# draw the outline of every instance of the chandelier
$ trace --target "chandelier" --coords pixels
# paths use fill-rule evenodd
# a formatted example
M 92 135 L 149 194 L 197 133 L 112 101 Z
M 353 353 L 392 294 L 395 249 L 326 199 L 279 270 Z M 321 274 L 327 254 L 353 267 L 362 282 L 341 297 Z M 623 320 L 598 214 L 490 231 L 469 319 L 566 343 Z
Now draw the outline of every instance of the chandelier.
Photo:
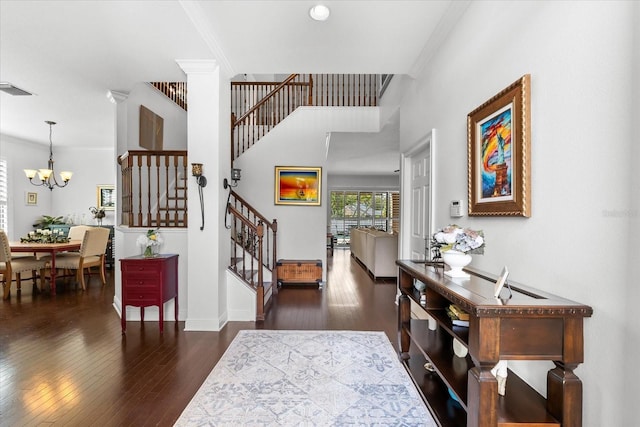
M 50 154 L 48 162 L 48 168 L 35 170 L 33 169 L 25 169 L 24 171 L 31 184 L 38 186 L 44 186 L 52 190 L 56 187 L 65 187 L 68 183 L 73 173 L 68 171 L 64 171 L 59 174 L 64 184 L 59 184 L 56 179 L 54 169 L 54 165 L 52 147 L 52 126 L 56 124 L 56 122 L 50 121 L 45 121 L 50 127 L 49 137 L 50 147 Z M 34 182 L 33 180 L 37 173 L 40 182 Z

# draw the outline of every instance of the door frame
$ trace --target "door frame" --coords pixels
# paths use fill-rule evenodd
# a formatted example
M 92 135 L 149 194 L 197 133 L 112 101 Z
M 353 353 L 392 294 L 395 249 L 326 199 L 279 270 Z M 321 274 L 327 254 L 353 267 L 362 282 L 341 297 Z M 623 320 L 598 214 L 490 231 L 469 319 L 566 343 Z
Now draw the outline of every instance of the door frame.
M 429 170 L 430 178 L 429 193 L 427 197 L 429 204 L 427 225 L 425 228 L 425 234 L 429 236 L 433 234 L 434 230 L 434 214 L 435 186 L 436 182 L 435 177 L 435 155 L 436 129 L 432 129 L 427 134 L 418 139 L 416 143 L 407 150 L 401 154 L 400 171 L 401 178 L 400 183 L 401 213 L 399 240 L 399 259 L 410 259 L 411 255 L 411 244 L 410 233 L 412 197 L 411 184 L 412 179 L 411 174 L 411 164 L 414 156 L 418 153 L 422 152 L 425 148 L 429 148 L 429 157 L 430 161 Z

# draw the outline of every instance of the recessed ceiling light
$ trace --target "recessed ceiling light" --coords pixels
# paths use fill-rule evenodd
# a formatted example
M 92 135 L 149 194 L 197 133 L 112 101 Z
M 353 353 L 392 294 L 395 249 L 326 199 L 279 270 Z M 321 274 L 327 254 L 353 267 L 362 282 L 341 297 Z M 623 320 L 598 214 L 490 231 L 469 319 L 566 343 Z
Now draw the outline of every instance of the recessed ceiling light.
M 320 4 L 319 4 L 309 9 L 309 14 L 311 18 L 317 21 L 323 21 L 327 20 L 330 14 L 330 11 L 328 7 L 324 5 Z

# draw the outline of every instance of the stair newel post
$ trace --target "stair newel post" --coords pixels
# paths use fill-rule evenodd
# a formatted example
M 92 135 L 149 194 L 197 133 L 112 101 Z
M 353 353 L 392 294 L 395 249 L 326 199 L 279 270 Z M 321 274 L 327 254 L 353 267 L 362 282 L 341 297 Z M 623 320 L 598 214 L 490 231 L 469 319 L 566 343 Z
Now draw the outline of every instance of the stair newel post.
M 185 154 L 180 156 L 180 157 L 182 161 L 182 167 L 183 173 L 185 177 L 185 181 L 184 182 L 185 188 L 183 192 L 184 194 L 184 206 L 185 208 L 183 218 L 184 218 L 184 222 L 183 223 L 185 227 L 188 225 L 188 211 L 186 208 L 188 204 L 187 186 L 186 182 L 187 166 L 188 162 L 187 161 L 186 151 Z M 178 217 L 178 213 L 176 211 L 176 218 Z
M 264 304 L 265 302 L 264 297 L 263 274 L 263 242 L 264 226 L 262 221 L 259 221 L 256 231 L 258 238 L 258 271 L 257 294 L 257 305 L 258 303 L 257 312 L 257 320 L 264 320 Z
M 154 208 L 150 199 L 149 210 L 155 208 L 155 222 L 158 228 L 162 225 L 161 221 L 162 219 L 160 210 L 161 190 L 161 180 L 162 156 L 155 154 L 155 176 L 156 180 L 155 187 L 156 191 L 155 198 L 155 206 Z M 149 196 L 151 197 L 151 193 Z
M 312 106 L 313 104 L 313 78 L 312 74 L 309 74 L 309 78 L 308 95 L 308 106 Z
M 272 224 L 272 232 L 273 238 L 272 249 L 272 259 L 271 263 L 272 273 L 272 283 L 278 283 L 277 268 L 275 268 L 277 260 L 277 230 L 278 226 L 277 223 L 277 219 L 273 219 Z M 278 289 L 275 286 L 274 291 Z
M 231 147 L 231 165 L 235 159 L 235 139 L 234 137 L 235 133 L 236 119 L 235 113 L 232 112 L 231 115 L 231 127 L 230 125 L 231 131 L 230 139 Z

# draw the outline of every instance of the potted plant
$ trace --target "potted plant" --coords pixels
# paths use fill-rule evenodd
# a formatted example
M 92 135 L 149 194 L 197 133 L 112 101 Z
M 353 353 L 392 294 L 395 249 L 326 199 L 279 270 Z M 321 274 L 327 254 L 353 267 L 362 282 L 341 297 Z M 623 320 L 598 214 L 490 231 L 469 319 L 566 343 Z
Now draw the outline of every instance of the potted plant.
M 33 225 L 34 228 L 39 229 L 51 229 L 51 225 L 64 225 L 63 217 L 61 216 L 53 217 L 55 216 L 42 215 L 42 217 L 37 220 Z

